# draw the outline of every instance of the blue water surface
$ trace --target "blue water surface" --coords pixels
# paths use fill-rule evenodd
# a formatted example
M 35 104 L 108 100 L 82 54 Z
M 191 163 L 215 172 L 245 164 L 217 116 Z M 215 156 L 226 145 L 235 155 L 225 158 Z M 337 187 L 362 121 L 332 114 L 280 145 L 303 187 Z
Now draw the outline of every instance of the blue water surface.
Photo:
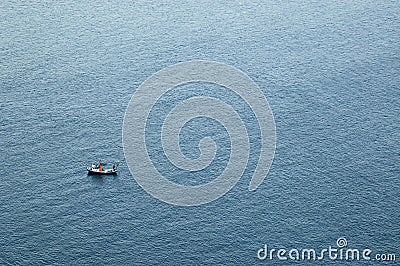
M 397 262 L 333 261 L 327 258 L 319 262 L 259 260 L 256 252 L 266 244 L 271 248 L 321 249 L 336 245 L 338 237 L 346 237 L 349 248 L 370 249 L 375 253 L 394 253 L 400 261 L 400 7 L 399 1 L 336 1 L 159 1 L 18 1 L 4 0 L 0 5 L 0 265 L 205 265 L 304 264 L 393 265 Z M 198 176 L 177 170 L 160 154 L 159 130 L 159 120 L 180 100 L 193 95 L 209 93 L 230 103 L 248 124 L 251 141 L 249 165 L 237 185 L 222 198 L 199 207 L 177 207 L 160 201 L 147 194 L 133 178 L 125 162 L 122 145 L 122 129 L 124 113 L 131 97 L 140 84 L 157 71 L 172 64 L 195 59 L 219 61 L 241 69 L 253 79 L 267 98 L 274 114 L 277 133 L 277 148 L 272 168 L 261 186 L 252 193 L 247 189 L 257 162 L 260 148 L 259 133 L 250 109 L 233 94 L 220 95 L 206 86 L 183 88 L 172 91 L 156 105 L 151 115 L 154 126 L 149 126 L 148 146 L 160 172 L 171 173 L 170 180 L 192 185 L 208 182 L 225 167 L 229 156 L 229 143 L 225 129 L 215 121 L 198 119 L 182 129 L 181 150 L 190 157 L 198 156 L 197 141 L 208 133 L 219 141 L 218 160 Z M 120 162 L 120 173 L 116 176 L 93 177 L 86 174 L 85 166 L 99 159 Z

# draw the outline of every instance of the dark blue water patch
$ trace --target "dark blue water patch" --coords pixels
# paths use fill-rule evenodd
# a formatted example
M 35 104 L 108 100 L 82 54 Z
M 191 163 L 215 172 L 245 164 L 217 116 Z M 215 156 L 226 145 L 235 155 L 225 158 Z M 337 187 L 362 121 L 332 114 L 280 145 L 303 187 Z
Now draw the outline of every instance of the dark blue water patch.
M 254 171 L 258 158 L 260 150 L 260 132 L 258 123 L 249 105 L 238 95 L 228 89 L 215 84 L 203 83 L 195 83 L 176 87 L 163 95 L 156 103 L 151 110 L 146 126 L 146 141 L 147 149 L 151 158 L 158 170 L 167 176 L 172 176 L 171 179 L 179 183 L 180 178 L 191 180 L 192 184 L 196 184 L 194 175 L 201 175 L 200 179 L 204 182 L 209 181 L 219 176 L 225 168 L 230 156 L 230 140 L 226 130 L 214 120 L 203 118 L 194 119 L 182 127 L 180 135 L 180 143 L 182 146 L 182 152 L 190 158 L 196 158 L 199 154 L 198 144 L 199 140 L 207 136 L 212 137 L 217 144 L 217 153 L 213 163 L 207 168 L 202 171 L 195 173 L 180 170 L 169 162 L 163 151 L 161 143 L 161 128 L 164 120 L 170 111 L 174 108 L 177 103 L 195 96 L 205 96 L 217 98 L 229 104 L 238 114 L 245 125 L 248 133 L 250 144 L 250 160 L 244 176 L 248 177 Z

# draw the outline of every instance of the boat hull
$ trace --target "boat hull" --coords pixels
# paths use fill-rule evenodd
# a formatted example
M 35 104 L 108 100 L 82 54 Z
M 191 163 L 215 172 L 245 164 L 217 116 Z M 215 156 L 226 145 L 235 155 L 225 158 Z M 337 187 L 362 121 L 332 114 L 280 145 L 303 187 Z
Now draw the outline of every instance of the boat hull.
M 87 168 L 88 174 L 89 175 L 115 175 L 117 174 L 117 170 L 115 169 L 108 169 L 100 171 L 99 169 L 93 169 Z

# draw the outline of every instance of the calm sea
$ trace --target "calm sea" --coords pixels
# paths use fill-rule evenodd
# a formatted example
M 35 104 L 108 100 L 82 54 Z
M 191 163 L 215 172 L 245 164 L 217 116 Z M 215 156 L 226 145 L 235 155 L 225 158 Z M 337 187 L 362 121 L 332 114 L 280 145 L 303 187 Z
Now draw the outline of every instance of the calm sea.
M 99 1 L 6 1 L 0 4 L 0 265 L 250 265 L 259 264 L 302 265 L 308 262 L 258 260 L 256 252 L 267 244 L 269 248 L 300 249 L 337 247 L 336 240 L 345 236 L 349 248 L 371 249 L 373 253 L 394 253 L 400 261 L 400 7 L 399 1 L 382 0 L 330 1 Z M 275 116 L 277 135 L 277 147 L 274 161 L 268 176 L 254 193 L 247 190 L 259 152 L 259 133 L 250 131 L 253 140 L 249 165 L 238 184 L 222 198 L 199 207 L 178 207 L 164 203 L 147 194 L 134 180 L 125 162 L 121 138 L 124 112 L 135 89 L 156 71 L 172 64 L 194 59 L 219 61 L 240 69 L 252 78 L 266 96 Z M 199 119 L 181 132 L 188 137 L 181 144 L 184 152 L 195 157 L 198 152 L 196 138 L 209 132 L 219 143 L 221 159 L 226 157 L 226 131 L 212 121 Z M 121 162 L 119 176 L 87 177 L 85 166 L 99 159 Z M 157 106 L 161 116 L 186 96 L 213 91 L 199 85 L 172 92 Z M 359 261 L 334 261 L 326 258 L 316 264 L 381 265 L 386 263 Z M 155 158 L 159 150 L 158 132 L 149 132 L 149 149 Z M 208 182 L 214 178 L 209 171 L 186 179 L 189 184 Z M 217 174 L 226 164 L 226 160 L 219 160 L 212 163 Z M 234 107 L 240 106 L 240 100 L 224 95 Z M 245 108 L 241 109 L 250 124 L 254 116 Z M 168 172 L 168 164 L 157 164 L 160 171 Z

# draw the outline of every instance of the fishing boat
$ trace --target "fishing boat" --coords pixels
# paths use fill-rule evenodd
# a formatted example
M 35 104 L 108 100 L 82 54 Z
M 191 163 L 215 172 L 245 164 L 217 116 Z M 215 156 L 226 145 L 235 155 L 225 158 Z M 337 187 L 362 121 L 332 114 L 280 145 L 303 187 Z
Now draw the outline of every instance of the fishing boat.
M 88 175 L 113 175 L 117 174 L 117 171 L 118 165 L 114 164 L 112 168 L 105 168 L 101 162 L 100 160 L 97 164 L 93 163 L 90 167 L 87 167 Z

